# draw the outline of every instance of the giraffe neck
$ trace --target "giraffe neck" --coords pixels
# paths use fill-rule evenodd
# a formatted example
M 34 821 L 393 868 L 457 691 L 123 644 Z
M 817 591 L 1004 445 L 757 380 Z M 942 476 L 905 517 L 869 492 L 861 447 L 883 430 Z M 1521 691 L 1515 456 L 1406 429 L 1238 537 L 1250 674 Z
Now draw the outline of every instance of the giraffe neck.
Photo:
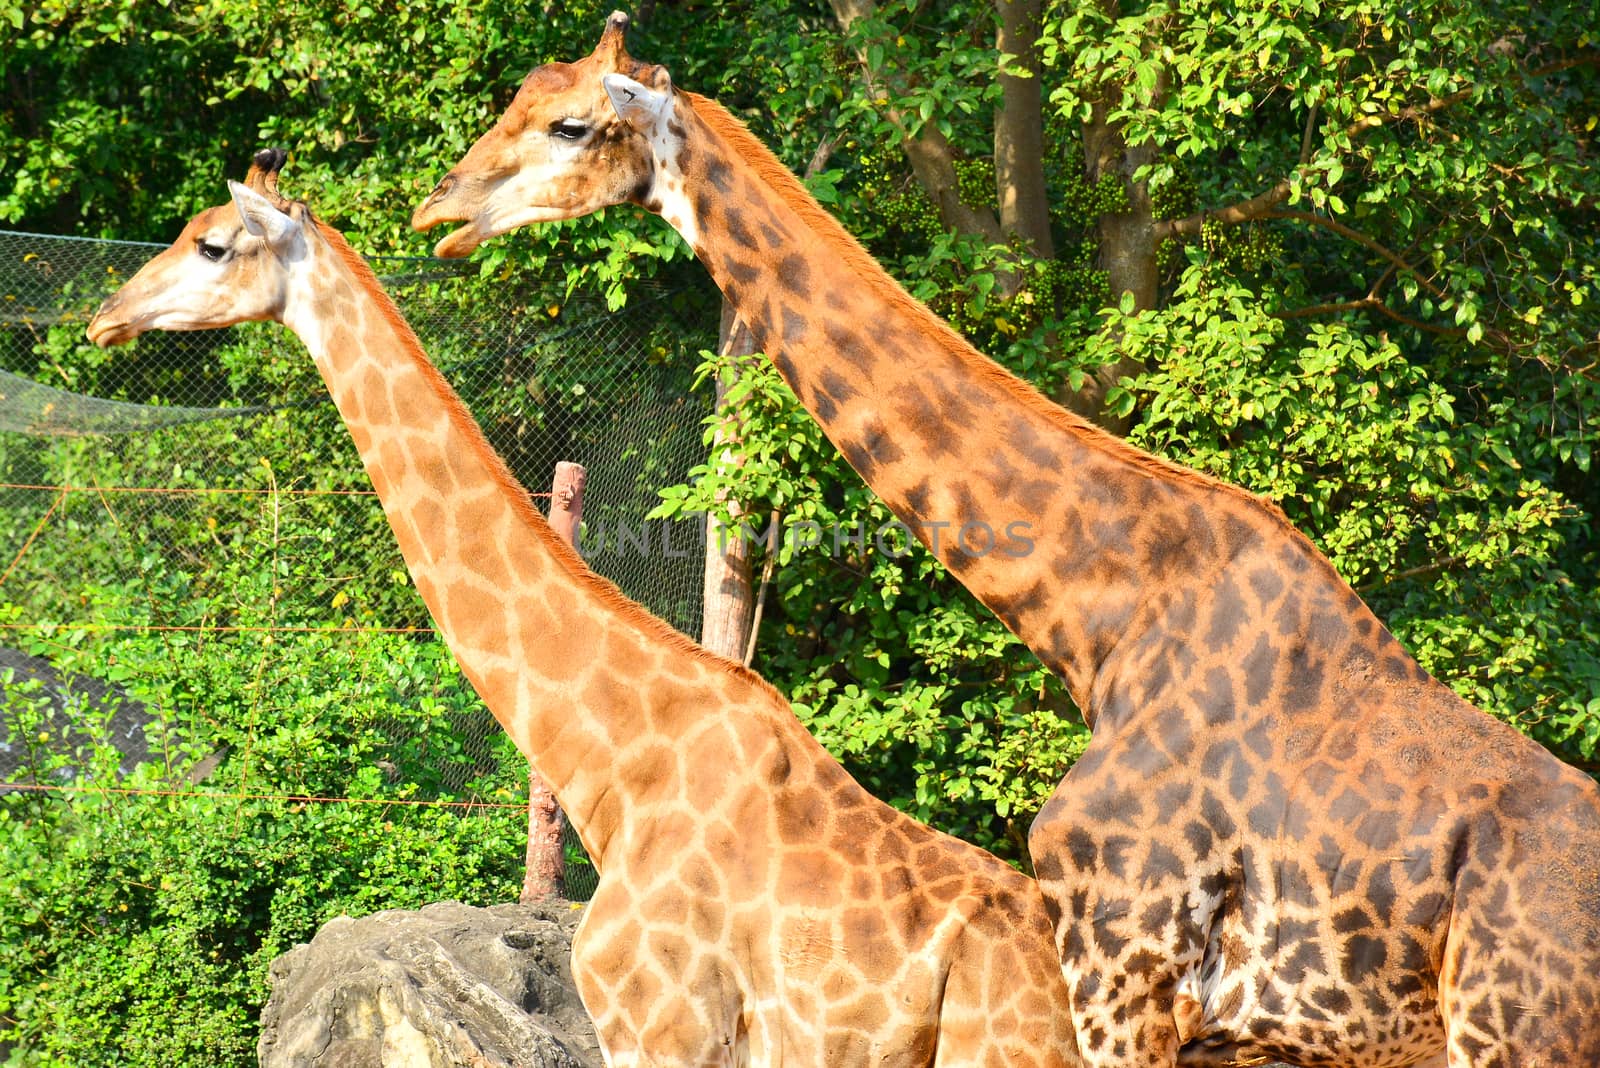
M 690 242 L 788 384 L 852 466 L 937 557 L 1061 678 L 1087 716 L 1095 716 L 1108 657 L 1138 637 L 1168 598 L 1207 586 L 1250 545 L 1263 567 L 1311 570 L 1336 593 L 1349 589 L 1277 509 L 1243 491 L 1139 451 L 1054 404 L 973 347 L 900 287 L 742 124 L 709 98 L 679 91 L 670 132 L 656 138 L 658 209 Z
M 704 652 L 588 570 L 574 550 L 558 538 L 481 434 L 468 410 L 433 366 L 372 273 L 337 233 L 318 224 L 322 240 L 292 281 L 283 322 L 304 341 L 348 425 L 415 584 L 458 663 L 492 713 L 551 788 L 597 863 L 621 826 L 636 823 L 653 804 L 697 800 L 672 773 L 673 759 L 663 744 L 731 703 L 769 706 L 777 694 L 747 672 Z M 749 768 L 760 740 L 723 739 L 740 753 L 706 757 Z M 752 711 L 747 718 L 766 727 L 767 719 Z

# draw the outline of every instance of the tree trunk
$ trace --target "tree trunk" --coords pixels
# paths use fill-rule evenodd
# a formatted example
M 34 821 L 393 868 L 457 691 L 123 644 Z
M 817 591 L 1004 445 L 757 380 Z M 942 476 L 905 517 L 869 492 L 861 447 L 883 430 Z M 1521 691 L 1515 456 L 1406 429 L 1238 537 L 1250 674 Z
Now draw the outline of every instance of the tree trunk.
M 1121 90 L 1113 85 L 1093 106 L 1083 129 L 1086 181 L 1092 186 L 1108 175 L 1115 176 L 1126 192 L 1128 207 L 1124 212 L 1102 216 L 1097 225 L 1100 265 L 1107 273 L 1111 301 L 1120 304 L 1125 295 L 1131 295 L 1135 311 L 1155 309 L 1159 294 L 1157 255 L 1159 239 L 1146 179 L 1134 180 L 1135 172 L 1155 159 L 1154 145 L 1129 146 L 1121 125 L 1110 118 L 1111 98 Z M 1127 432 L 1131 421 L 1105 412 L 1105 395 L 1121 378 L 1137 374 L 1142 368 L 1138 362 L 1126 357 L 1097 369 L 1081 390 L 1072 395 L 1056 397 L 1060 403 L 1120 435 Z M 1108 15 L 1114 19 L 1120 15 L 1119 0 L 1102 0 Z M 1167 76 L 1162 72 L 1153 93 L 1159 97 L 1167 91 Z
M 1123 293 L 1133 293 L 1135 309 L 1155 308 L 1158 290 L 1155 224 L 1147 181 L 1133 179 L 1134 172 L 1154 160 L 1155 150 L 1152 145 L 1128 146 L 1119 127 L 1105 119 L 1106 104 L 1096 104 L 1084 129 L 1086 179 L 1092 186 L 1107 174 L 1115 175 L 1127 191 L 1128 211 L 1102 216 L 1098 223 L 1101 265 L 1107 270 L 1113 300 L 1120 300 Z
M 748 645 L 754 605 L 750 560 L 751 544 L 737 529 L 743 512 L 737 502 L 729 502 L 733 528 L 724 525 L 716 516 L 707 516 L 701 644 L 714 652 L 742 662 Z M 742 418 L 724 405 L 726 393 L 736 380 L 745 357 L 755 351 L 754 340 L 730 304 L 724 300 L 718 352 L 732 360 L 717 377 L 715 407 L 717 419 L 711 448 L 718 473 L 734 472 L 740 466 L 735 446 L 742 440 Z
M 1092 186 L 1107 174 L 1116 176 L 1127 192 L 1128 211 L 1102 216 L 1097 224 L 1100 266 L 1107 272 L 1111 301 L 1120 302 L 1125 294 L 1131 294 L 1135 310 L 1155 309 L 1158 297 L 1157 236 L 1147 181 L 1132 178 L 1138 168 L 1154 160 L 1154 148 L 1149 145 L 1130 147 L 1123 137 L 1121 127 L 1107 119 L 1108 106 L 1104 100 L 1096 102 L 1083 129 L 1086 181 Z M 1119 435 L 1127 432 L 1131 420 L 1105 412 L 1106 393 L 1122 378 L 1143 370 L 1137 360 L 1126 357 L 1096 369 L 1080 390 L 1057 395 L 1057 402 Z
M 1055 258 L 1043 163 L 1042 90 L 1036 44 L 1041 28 L 1041 0 L 995 0 L 999 23 L 996 46 L 1000 53 L 1016 57 L 1006 68 L 1017 72 L 1000 74 L 1001 102 L 995 117 L 994 152 L 1001 231 L 1021 241 L 1033 256 L 1043 259 Z
M 887 116 L 902 132 L 902 146 L 918 182 L 938 206 L 942 223 L 953 230 L 981 236 L 996 244 L 1019 238 L 1034 256 L 1054 257 L 1043 171 L 1042 93 L 1034 44 L 1040 34 L 1040 0 L 995 0 L 999 23 L 997 48 L 1017 58 L 1011 66 L 1036 73 L 1034 78 L 1001 74 L 1002 101 L 995 118 L 995 164 L 1000 216 L 961 203 L 957 194 L 954 150 L 933 123 L 923 124 L 915 136 L 906 135 L 907 118 L 891 107 Z M 1099 228 L 1102 257 L 1114 297 L 1131 290 L 1138 308 L 1154 307 L 1157 290 L 1156 240 L 1146 184 L 1129 179 L 1147 150 L 1129 150 L 1117 129 L 1105 121 L 1103 106 L 1085 128 L 1087 171 L 1091 182 L 1107 172 L 1121 173 L 1129 186 L 1130 211 L 1101 221 Z M 1122 360 L 1097 369 L 1080 391 L 1060 390 L 1054 400 L 1117 434 L 1125 433 L 1130 422 L 1105 412 L 1105 398 L 1110 387 L 1140 368 L 1135 361 Z M 875 0 L 830 0 L 838 22 L 847 32 L 855 21 L 876 12 Z M 872 71 L 864 52 L 857 50 L 871 93 L 891 97 L 895 86 L 888 72 Z M 1017 292 L 1018 280 L 1012 273 L 996 272 L 997 290 L 1007 297 Z

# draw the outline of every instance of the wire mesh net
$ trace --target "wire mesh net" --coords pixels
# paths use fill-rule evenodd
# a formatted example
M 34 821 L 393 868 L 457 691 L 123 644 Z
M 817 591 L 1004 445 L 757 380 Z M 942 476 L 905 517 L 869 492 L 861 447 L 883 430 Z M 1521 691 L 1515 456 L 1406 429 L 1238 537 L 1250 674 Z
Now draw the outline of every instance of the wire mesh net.
M 36 788 L 110 778 L 148 788 L 239 796 L 337 797 L 514 809 L 526 803 L 526 766 L 453 665 L 413 588 L 351 441 L 298 339 L 276 324 L 247 324 L 221 331 L 146 334 L 132 345 L 97 351 L 83 337 L 92 309 L 160 247 L 0 232 L 0 783 Z M 372 265 L 495 448 L 534 496 L 545 494 L 558 459 L 586 466 L 584 551 L 592 566 L 645 606 L 691 635 L 698 633 L 703 560 L 694 523 L 645 522 L 661 487 L 681 481 L 700 458 L 706 398 L 690 391 L 696 351 L 714 345 L 715 304 L 710 290 L 635 289 L 620 313 L 536 279 L 483 279 L 474 264 L 379 256 Z

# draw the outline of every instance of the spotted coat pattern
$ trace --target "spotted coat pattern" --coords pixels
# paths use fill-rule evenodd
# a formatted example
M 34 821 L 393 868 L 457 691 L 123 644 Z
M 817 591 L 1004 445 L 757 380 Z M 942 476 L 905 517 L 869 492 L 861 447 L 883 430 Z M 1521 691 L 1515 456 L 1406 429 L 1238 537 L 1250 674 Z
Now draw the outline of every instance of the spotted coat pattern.
M 238 320 L 237 308 L 287 324 L 305 341 L 349 427 L 415 582 L 458 662 L 497 719 L 553 789 L 601 875 L 574 944 L 574 975 L 611 1065 L 1076 1066 L 1067 994 L 1050 942 L 1050 921 L 1037 884 L 978 848 L 934 831 L 871 797 L 811 738 L 782 697 L 751 672 L 699 648 L 593 574 L 537 514 L 361 260 L 336 233 L 263 186 L 259 205 L 236 189 L 236 204 L 210 209 L 101 308 L 89 332 L 101 344 L 127 340 L 153 323 L 199 328 Z M 245 208 L 292 223 L 289 235 L 263 240 L 243 224 Z
M 659 68 L 632 79 L 632 62 L 612 58 L 555 98 L 519 95 L 512 108 L 547 121 L 606 90 L 619 114 L 589 132 L 609 153 L 585 156 L 585 172 L 625 169 L 637 200 L 679 228 L 789 384 L 850 463 L 956 575 L 1063 679 L 1093 727 L 1093 741 L 1034 823 L 1029 844 L 1049 903 L 1083 1057 L 1091 1065 L 1249 1064 L 1275 1058 L 1310 1067 L 1371 1068 L 1428 1062 L 1479 1068 L 1600 1065 L 1600 794 L 1594 783 L 1461 699 L 1422 670 L 1313 547 L 1274 507 L 1244 492 L 1137 451 L 1058 408 L 977 352 L 895 284 L 757 140 L 713 101 L 673 88 Z M 429 200 L 414 223 L 462 219 L 486 237 L 485 205 L 464 197 Z M 499 136 L 491 130 L 446 181 L 465 181 Z

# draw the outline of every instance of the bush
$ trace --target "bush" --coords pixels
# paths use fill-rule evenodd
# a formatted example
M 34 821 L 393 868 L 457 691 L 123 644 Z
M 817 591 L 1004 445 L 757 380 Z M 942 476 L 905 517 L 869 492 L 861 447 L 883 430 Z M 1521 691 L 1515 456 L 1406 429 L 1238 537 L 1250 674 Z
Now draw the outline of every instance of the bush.
M 190 651 L 166 694 L 131 693 L 164 711 L 150 733 L 155 760 L 118 782 L 116 747 L 95 732 L 66 751 L 41 749 L 23 774 L 48 783 L 70 767 L 73 788 L 62 792 L 8 794 L 0 804 L 0 1038 L 20 1043 L 28 1065 L 208 1065 L 250 1062 L 270 962 L 334 916 L 413 907 L 449 897 L 482 905 L 514 899 L 520 887 L 526 814 L 518 807 L 461 811 L 404 803 L 420 781 L 463 778 L 450 765 L 472 762 L 460 752 L 460 717 L 474 714 L 469 692 L 438 645 L 380 634 L 351 651 L 316 635 L 277 646 L 281 680 L 301 677 L 303 686 L 277 686 L 246 711 L 250 723 L 215 720 L 211 714 L 243 665 L 230 656 Z M 8 686 L 7 721 L 38 736 L 49 716 L 37 687 Z M 510 771 L 503 782 L 469 777 L 451 795 L 514 802 L 520 785 Z M 227 754 L 198 797 L 182 775 L 207 752 Z M 359 800 L 340 803 L 291 802 L 263 795 L 346 796 Z M 119 645 L 118 658 L 137 674 L 140 645 Z M 105 786 L 151 793 L 106 793 Z

